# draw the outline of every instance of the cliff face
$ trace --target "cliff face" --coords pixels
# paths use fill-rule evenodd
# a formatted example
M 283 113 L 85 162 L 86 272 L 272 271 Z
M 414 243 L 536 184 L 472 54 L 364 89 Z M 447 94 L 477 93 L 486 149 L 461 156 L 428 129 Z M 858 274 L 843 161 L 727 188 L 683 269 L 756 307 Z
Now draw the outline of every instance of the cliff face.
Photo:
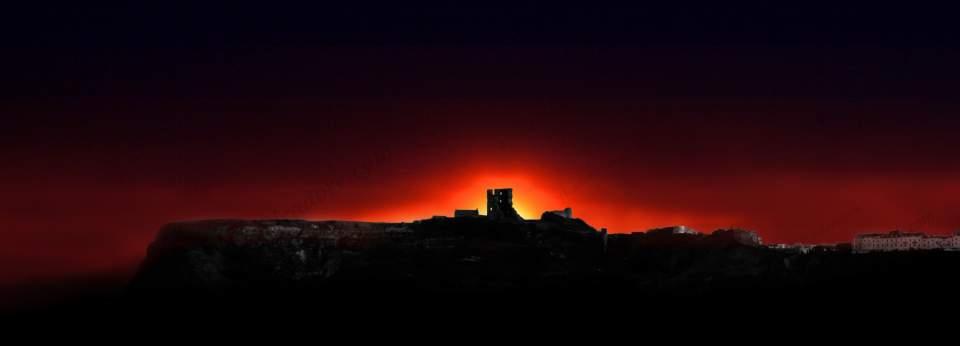
M 132 285 L 135 290 L 167 289 L 213 291 L 272 282 L 325 280 L 334 275 L 340 268 L 344 251 L 363 251 L 392 236 L 408 234 L 412 231 L 408 225 L 398 224 L 351 222 L 311 222 L 296 220 L 243 221 L 238 220 L 213 220 L 170 224 L 164 227 L 150 246 L 147 255 Z
M 213 293 L 239 289 L 308 288 L 349 285 L 356 282 L 377 282 L 412 288 L 501 289 L 538 284 L 558 275 L 576 275 L 594 268 L 602 251 L 601 235 L 582 222 L 508 223 L 493 222 L 483 218 L 427 220 L 403 224 L 330 221 L 316 222 L 297 220 L 266 220 L 262 221 L 218 220 L 176 223 L 165 226 L 149 248 L 147 256 L 131 286 L 133 292 L 140 293 L 180 291 Z
M 608 240 L 582 220 L 546 215 L 540 220 L 521 223 L 492 221 L 485 218 L 441 218 L 401 224 L 329 221 L 271 220 L 256 221 L 218 220 L 169 224 L 160 231 L 130 288 L 133 294 L 152 297 L 183 293 L 190 297 L 230 292 L 269 291 L 271 299 L 284 296 L 322 297 L 322 305 L 337 297 L 383 297 L 385 292 L 406 299 L 424 293 L 476 291 L 495 292 L 603 292 L 615 296 L 685 296 L 792 297 L 860 299 L 869 294 L 879 297 L 893 293 L 952 292 L 960 288 L 960 282 L 949 274 L 960 262 L 960 252 L 923 252 L 857 255 L 842 251 L 824 251 L 805 254 L 784 252 L 758 246 L 749 232 L 722 231 L 711 234 L 649 234 L 611 235 Z

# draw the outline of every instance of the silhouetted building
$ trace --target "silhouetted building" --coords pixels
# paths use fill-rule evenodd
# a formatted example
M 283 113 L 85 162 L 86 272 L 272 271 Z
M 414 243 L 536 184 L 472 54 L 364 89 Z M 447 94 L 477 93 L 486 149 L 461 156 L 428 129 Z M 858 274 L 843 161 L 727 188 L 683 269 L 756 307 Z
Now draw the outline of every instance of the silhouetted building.
M 796 244 L 770 244 L 765 247 L 770 249 L 792 253 L 796 253 L 805 254 L 811 252 L 816 245 L 812 244 L 794 243 Z
M 562 210 L 558 210 L 548 211 L 551 213 L 569 219 L 573 218 L 572 213 L 572 209 L 568 207 Z
M 457 209 L 454 213 L 454 217 L 458 218 L 471 217 L 479 217 L 480 215 L 478 209 L 468 209 L 470 210 Z
M 910 233 L 898 231 L 892 231 L 892 232 L 880 234 L 861 234 L 856 236 L 853 243 L 853 252 L 862 253 L 874 251 L 897 251 L 920 250 L 953 249 L 960 249 L 960 233 L 949 236 L 929 236 L 923 233 Z
M 701 233 L 694 229 L 681 225 L 677 226 L 664 227 L 653 229 L 646 231 L 646 234 L 653 235 L 678 234 L 682 234 L 697 235 Z
M 758 246 L 762 245 L 762 238 L 755 232 L 742 229 L 730 228 L 732 229 L 721 229 L 715 230 L 712 234 L 713 237 L 718 238 L 726 238 L 741 244 L 749 246 Z
M 492 220 L 503 221 L 511 221 L 522 222 L 523 220 L 514 208 L 512 201 L 512 188 L 505 188 L 503 189 L 487 189 L 487 217 Z

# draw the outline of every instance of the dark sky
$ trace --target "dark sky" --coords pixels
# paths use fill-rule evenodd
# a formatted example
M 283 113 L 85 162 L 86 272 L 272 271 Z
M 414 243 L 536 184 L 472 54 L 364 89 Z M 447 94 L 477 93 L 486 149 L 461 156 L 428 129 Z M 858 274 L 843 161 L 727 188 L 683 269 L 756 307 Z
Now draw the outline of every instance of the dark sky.
M 133 267 L 158 228 L 167 221 L 212 217 L 289 217 L 322 219 L 409 220 L 481 205 L 484 187 L 514 186 L 521 213 L 534 218 L 543 210 L 569 206 L 592 225 L 620 232 L 683 223 L 704 230 L 733 226 L 755 229 L 769 242 L 836 242 L 849 240 L 855 233 L 899 228 L 942 233 L 960 228 L 960 170 L 956 87 L 960 77 L 960 38 L 953 8 L 890 6 L 866 3 L 784 5 L 777 3 L 600 4 L 561 1 L 469 2 L 352 1 L 347 4 L 286 4 L 234 1 L 181 4 L 134 2 L 108 5 L 64 4 L 14 5 L 4 10 L 0 126 L 0 282 L 13 282 Z

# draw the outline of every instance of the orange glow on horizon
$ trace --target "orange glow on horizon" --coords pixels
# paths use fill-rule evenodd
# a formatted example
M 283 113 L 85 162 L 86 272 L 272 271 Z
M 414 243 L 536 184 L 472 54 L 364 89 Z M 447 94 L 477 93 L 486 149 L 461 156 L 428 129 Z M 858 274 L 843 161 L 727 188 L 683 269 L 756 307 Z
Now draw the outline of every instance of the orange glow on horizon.
M 524 219 L 539 219 L 544 211 L 572 208 L 574 217 L 582 219 L 597 229 L 606 228 L 612 233 L 638 231 L 659 227 L 675 225 L 686 225 L 702 231 L 737 226 L 740 219 L 729 215 L 715 215 L 673 212 L 613 203 L 609 200 L 591 193 L 584 194 L 582 190 L 571 189 L 571 185 L 557 185 L 576 179 L 556 177 L 548 178 L 548 174 L 539 174 L 534 170 L 527 170 L 522 173 L 481 172 L 465 179 L 448 176 L 443 176 L 428 180 L 428 184 L 416 185 L 411 189 L 417 193 L 393 205 L 374 205 L 369 209 L 339 214 L 317 210 L 318 213 L 308 213 L 305 217 L 316 220 L 327 220 L 334 219 L 379 222 L 409 222 L 439 216 L 452 217 L 455 209 L 477 209 L 482 216 L 486 214 L 486 189 L 512 188 L 514 192 L 514 207 Z
M 885 213 L 886 220 L 876 220 L 877 214 L 852 214 L 858 211 L 849 207 L 865 200 L 872 201 L 874 208 L 885 210 L 899 207 L 886 197 L 891 191 L 903 194 L 912 193 L 915 182 L 862 181 L 858 184 L 844 184 L 843 188 L 822 192 L 822 182 L 812 182 L 802 178 L 784 177 L 780 190 L 771 190 L 764 185 L 740 187 L 735 193 L 709 186 L 692 188 L 678 188 L 677 182 L 668 179 L 654 180 L 637 180 L 628 192 L 621 188 L 628 180 L 593 179 L 568 171 L 539 171 L 536 166 L 500 171 L 485 171 L 482 165 L 470 166 L 459 165 L 456 170 L 430 175 L 401 184 L 368 185 L 352 188 L 350 192 L 337 195 L 343 202 L 316 205 L 306 212 L 286 215 L 316 220 L 350 220 L 380 222 L 409 222 L 439 216 L 452 216 L 455 209 L 477 209 L 482 215 L 486 214 L 486 190 L 493 188 L 514 188 L 514 206 L 524 219 L 539 219 L 543 211 L 572 208 L 574 217 L 584 220 L 596 229 L 605 228 L 612 233 L 643 231 L 662 226 L 684 225 L 706 233 L 721 228 L 742 228 L 758 231 L 766 242 L 794 242 L 798 239 L 822 239 L 834 241 L 832 230 L 838 229 L 851 234 L 865 230 L 891 228 L 885 224 L 905 224 L 899 228 L 915 227 L 913 223 L 903 223 L 906 217 L 896 212 Z M 802 217 L 796 210 L 816 208 L 825 200 L 832 200 L 835 211 L 819 210 L 819 219 Z M 923 223 L 918 227 L 941 232 L 949 229 L 948 221 Z M 782 200 L 784 194 L 792 197 L 794 202 L 789 205 L 774 202 Z M 956 194 L 950 193 L 940 197 L 946 206 Z M 744 195 L 754 196 L 750 200 L 739 197 Z M 941 223 L 948 226 L 936 228 Z
M 330 218 L 323 215 L 310 213 L 308 217 L 315 219 L 333 219 L 344 218 L 367 221 L 388 222 L 407 222 L 429 218 L 433 216 L 452 216 L 455 209 L 477 209 L 481 215 L 486 215 L 486 189 L 512 188 L 514 192 L 514 207 L 524 219 L 539 219 L 543 211 L 561 209 L 574 206 L 566 204 L 560 199 L 527 175 L 511 174 L 513 175 L 485 175 L 466 180 L 466 184 L 460 184 L 457 188 L 435 187 L 427 195 L 434 198 L 427 201 L 413 201 L 409 204 L 361 213 Z

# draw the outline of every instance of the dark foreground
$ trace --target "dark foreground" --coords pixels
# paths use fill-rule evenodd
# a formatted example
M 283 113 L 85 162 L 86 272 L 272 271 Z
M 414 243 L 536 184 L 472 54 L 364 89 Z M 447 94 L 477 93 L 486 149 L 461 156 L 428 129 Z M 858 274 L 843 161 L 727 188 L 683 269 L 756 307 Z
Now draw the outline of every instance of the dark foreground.
M 838 317 L 906 309 L 914 312 L 953 310 L 960 287 L 960 253 L 944 251 L 858 254 L 828 249 L 804 254 L 774 250 L 748 243 L 728 232 L 709 235 L 618 235 L 606 237 L 581 221 L 545 215 L 539 222 L 521 223 L 492 222 L 482 218 L 427 220 L 410 224 L 335 222 L 221 220 L 171 224 L 159 233 L 137 275 L 122 287 L 99 284 L 89 293 L 52 305 L 21 305 L 6 314 L 22 320 L 40 319 L 81 320 L 104 316 L 132 320 L 147 318 L 189 320 L 273 318 L 394 323 L 412 323 L 414 317 L 449 323 L 495 315 L 499 321 L 533 319 L 623 315 L 628 319 L 691 318 L 690 314 L 743 313 L 784 318 L 813 315 Z

